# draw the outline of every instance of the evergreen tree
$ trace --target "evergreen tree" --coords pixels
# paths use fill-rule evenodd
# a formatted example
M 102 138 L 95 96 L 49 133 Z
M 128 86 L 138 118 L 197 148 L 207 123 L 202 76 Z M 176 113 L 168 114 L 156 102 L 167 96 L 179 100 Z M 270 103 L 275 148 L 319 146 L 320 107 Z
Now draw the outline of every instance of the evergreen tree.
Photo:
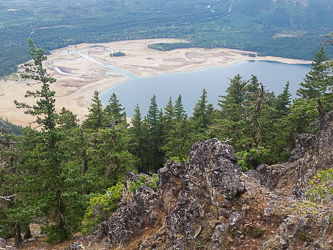
M 165 108 L 164 109 L 164 118 L 163 118 L 165 122 L 165 124 L 169 124 L 165 127 L 171 127 L 171 123 L 174 121 L 175 117 L 175 108 L 172 101 L 172 98 L 170 97 L 168 102 Z
M 278 95 L 276 99 L 275 98 L 274 106 L 280 116 L 284 116 L 288 115 L 290 111 L 291 99 L 291 94 L 289 90 L 289 81 L 288 81 L 284 88 L 282 93 Z
M 148 166 L 150 171 L 156 172 L 159 168 L 163 166 L 163 160 L 164 156 L 160 149 L 162 139 L 161 128 L 161 120 L 160 122 L 161 115 L 156 102 L 156 98 L 155 94 L 151 100 L 151 102 L 150 107 L 148 111 L 147 118 L 147 124 L 149 127 L 149 131 L 147 135 L 147 141 L 149 149 L 148 150 L 147 155 L 149 155 Z
M 191 117 L 191 122 L 193 129 L 199 133 L 204 133 L 208 127 L 211 121 L 210 118 L 213 109 L 211 104 L 208 104 L 207 95 L 207 93 L 205 89 L 203 89 L 202 94 L 200 97 L 199 101 L 195 104 L 195 106 L 193 110 L 193 117 Z
M 103 108 L 103 106 L 100 99 L 99 98 L 99 92 L 95 90 L 92 101 L 91 108 L 89 108 L 89 113 L 87 116 L 86 120 L 83 122 L 82 127 L 88 129 L 99 130 L 97 129 L 104 128 L 107 124 L 107 120 L 105 112 Z
M 147 118 L 148 123 L 151 128 L 152 129 L 156 129 L 158 125 L 159 121 L 158 119 L 159 115 L 159 112 L 158 107 L 156 101 L 156 96 L 154 95 L 151 100 L 151 102 L 150 107 L 148 111 Z
M 57 124 L 58 114 L 55 113 L 55 97 L 54 99 L 55 91 L 50 91 L 50 84 L 56 81 L 56 79 L 49 77 L 46 71 L 43 67 L 42 62 L 48 58 L 44 55 L 45 51 L 43 49 L 39 49 L 36 47 L 30 38 L 28 44 L 30 48 L 29 54 L 32 56 L 33 62 L 29 62 L 24 64 L 23 68 L 25 73 L 21 74 L 22 79 L 31 79 L 42 83 L 41 90 L 31 91 L 27 91 L 26 97 L 41 97 L 36 103 L 36 105 L 31 106 L 24 103 L 18 103 L 15 99 L 16 108 L 23 108 L 28 109 L 24 112 L 27 114 L 30 114 L 37 117 L 36 122 L 40 125 L 42 129 L 46 131 L 50 131 L 54 129 Z
M 79 120 L 77 119 L 77 115 L 75 115 L 70 111 L 63 107 L 60 113 L 59 114 L 59 126 L 65 130 L 68 131 L 79 126 L 78 125 Z
M 125 110 L 119 102 L 115 93 L 112 93 L 112 94 L 109 100 L 109 105 L 106 106 L 105 111 L 110 118 L 115 120 L 116 121 L 120 123 L 126 121 L 126 113 L 122 111 L 124 111 Z
M 247 146 L 247 140 L 243 136 L 245 132 L 246 124 L 244 116 L 244 112 L 245 112 L 243 103 L 245 98 L 246 90 L 245 92 L 245 87 L 249 81 L 244 81 L 240 75 L 236 75 L 232 80 L 231 78 L 231 83 L 226 91 L 227 95 L 223 96 L 220 96 L 222 99 L 218 101 L 218 105 L 221 107 L 221 111 L 219 113 L 219 117 L 217 118 L 213 127 L 213 135 L 223 140 L 228 139 L 226 138 L 232 139 L 232 143 L 236 150 L 244 150 Z M 253 78 L 253 86 L 256 87 L 256 78 Z M 250 91 L 254 92 L 253 90 Z
M 131 138 L 129 150 L 137 159 L 137 166 L 138 172 L 149 172 L 149 170 L 144 168 L 146 167 L 145 166 L 143 162 L 143 154 L 145 150 L 146 143 L 145 142 L 146 136 L 145 138 L 144 132 L 145 132 L 140 110 L 139 105 L 137 104 L 134 110 L 134 114 L 132 119 L 131 121 L 132 125 L 129 129 L 130 136 Z
M 182 120 L 183 118 L 186 114 L 186 113 L 183 107 L 182 101 L 182 97 L 180 94 L 175 103 L 174 112 L 176 121 L 177 120 Z
M 42 49 L 37 49 L 31 40 L 29 40 L 30 52 L 29 52 L 33 59 L 33 63 L 25 64 L 25 73 L 23 77 L 39 81 L 42 84 L 41 89 L 34 92 L 28 91 L 27 96 L 41 97 L 33 106 L 15 102 L 19 108 L 27 108 L 26 113 L 37 116 L 37 122 L 40 126 L 41 131 L 36 131 L 29 128 L 24 129 L 24 134 L 19 145 L 20 155 L 20 160 L 16 167 L 17 171 L 20 172 L 20 182 L 11 191 L 18 194 L 15 198 L 15 207 L 6 210 L 7 217 L 14 221 L 22 221 L 28 224 L 34 218 L 43 218 L 43 222 L 47 225 L 45 229 L 48 235 L 47 242 L 52 242 L 59 239 L 63 240 L 70 237 L 72 230 L 77 230 L 82 220 L 86 206 L 88 189 L 93 189 L 91 185 L 94 181 L 94 177 L 88 174 L 82 175 L 82 165 L 79 163 L 70 159 L 69 138 L 61 128 L 57 127 L 59 115 L 55 113 L 54 105 L 55 101 L 54 96 L 55 92 L 49 89 L 49 83 L 55 82 L 55 79 L 48 77 L 46 71 L 43 67 L 42 63 L 46 58 Z
M 306 99 L 308 100 L 314 98 L 319 98 L 322 94 L 326 92 L 330 84 L 326 81 L 327 72 L 325 71 L 330 67 L 324 62 L 328 60 L 328 59 L 325 52 L 324 47 L 321 47 L 319 51 L 315 54 L 315 57 L 311 65 L 311 71 L 307 74 L 306 75 L 306 79 L 305 77 L 304 82 L 300 83 L 300 89 L 298 89 L 296 94 L 302 98 L 302 99 Z
M 6 122 L 0 118 L 0 124 L 2 124 L 0 131 L 0 225 L 3 225 L 0 229 L 0 238 L 15 238 L 15 242 L 19 243 L 23 241 L 21 234 L 25 233 L 24 238 L 31 238 L 31 233 L 28 225 L 30 221 L 28 217 L 17 215 L 12 218 L 9 211 L 17 210 L 19 206 L 15 204 L 15 196 L 13 195 L 15 187 L 23 183 L 20 172 L 18 172 L 15 166 L 18 162 L 20 153 L 17 146 L 19 142 L 19 137 L 12 135 L 6 127 Z

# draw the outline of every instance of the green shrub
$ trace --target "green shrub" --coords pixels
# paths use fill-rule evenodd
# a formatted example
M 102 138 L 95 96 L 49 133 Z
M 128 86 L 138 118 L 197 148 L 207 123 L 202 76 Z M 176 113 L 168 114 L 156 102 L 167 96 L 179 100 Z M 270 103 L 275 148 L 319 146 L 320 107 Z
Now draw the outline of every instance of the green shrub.
M 187 162 L 188 158 L 189 160 L 189 155 L 188 157 L 181 159 L 178 157 L 172 157 L 169 159 L 175 162 L 181 162 L 182 161 Z
M 118 183 L 117 185 L 112 187 L 108 189 L 104 195 L 99 195 L 90 199 L 90 205 L 87 209 L 81 231 L 83 235 L 87 235 L 93 232 L 96 227 L 104 220 L 111 216 L 112 212 L 116 210 L 117 204 L 120 200 L 122 193 L 124 184 Z
M 130 182 L 130 186 L 129 191 L 133 193 L 135 193 L 136 189 L 140 186 L 145 186 L 143 185 L 150 186 L 156 193 L 158 190 L 157 184 L 159 180 L 159 178 L 157 174 L 154 174 L 150 177 L 146 175 L 141 175 L 140 178 L 141 179 L 136 182 Z
M 252 232 L 253 237 L 257 238 L 261 237 L 264 231 L 265 230 L 261 229 L 261 227 L 257 226 L 253 232 L 253 234 Z
M 114 53 L 110 53 L 110 56 L 113 57 L 118 57 L 125 56 L 125 53 L 124 53 L 120 51 Z
M 301 232 L 299 235 L 299 236 L 302 240 L 306 242 L 310 242 L 314 240 L 305 232 Z
M 243 172 L 247 172 L 248 168 L 253 168 L 262 163 L 266 163 L 270 161 L 269 157 L 270 151 L 269 149 L 265 149 L 264 147 L 258 147 L 257 149 L 253 149 L 246 151 L 241 151 L 236 153 L 236 157 L 238 158 L 238 162 Z
M 49 244 L 51 244 L 55 242 L 56 241 L 60 240 L 62 241 L 68 239 L 72 236 L 70 231 L 66 229 L 62 231 L 59 230 L 59 225 L 57 222 L 56 224 L 48 226 L 44 228 L 42 228 L 43 233 L 46 233 L 48 236 L 45 242 Z

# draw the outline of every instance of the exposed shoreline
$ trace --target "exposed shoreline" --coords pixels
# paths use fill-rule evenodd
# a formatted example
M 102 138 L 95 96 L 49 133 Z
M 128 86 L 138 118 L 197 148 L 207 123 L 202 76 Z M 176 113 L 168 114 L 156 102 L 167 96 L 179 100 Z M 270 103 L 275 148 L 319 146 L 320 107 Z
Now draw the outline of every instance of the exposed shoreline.
M 56 108 L 58 112 L 64 107 L 72 111 L 82 121 L 87 113 L 94 91 L 102 92 L 120 83 L 125 81 L 130 78 L 120 74 L 110 67 L 106 66 L 111 65 L 128 71 L 141 77 L 147 77 L 169 73 L 195 71 L 213 67 L 226 66 L 253 60 L 260 61 L 271 61 L 289 64 L 308 64 L 312 61 L 307 61 L 268 56 L 264 57 L 259 56 L 253 57 L 248 55 L 257 53 L 253 52 L 232 49 L 220 48 L 207 50 L 199 48 L 181 49 L 169 51 L 158 51 L 147 48 L 148 44 L 163 42 L 184 42 L 183 40 L 175 39 L 148 39 L 144 40 L 122 41 L 118 42 L 94 44 L 85 44 L 73 45 L 52 51 L 45 65 L 48 69 L 50 76 L 58 80 L 51 85 L 51 89 L 56 91 Z M 24 98 L 25 92 L 29 90 L 39 89 L 40 85 L 34 85 L 32 81 L 30 86 L 21 82 L 13 80 L 4 81 L 0 80 L 0 116 L 15 124 L 26 126 L 35 121 L 35 117 L 29 115 L 25 115 L 23 110 L 16 109 L 13 101 L 26 102 L 33 105 L 37 99 L 31 98 Z M 127 55 L 123 57 L 110 57 L 110 51 L 119 51 L 123 52 Z

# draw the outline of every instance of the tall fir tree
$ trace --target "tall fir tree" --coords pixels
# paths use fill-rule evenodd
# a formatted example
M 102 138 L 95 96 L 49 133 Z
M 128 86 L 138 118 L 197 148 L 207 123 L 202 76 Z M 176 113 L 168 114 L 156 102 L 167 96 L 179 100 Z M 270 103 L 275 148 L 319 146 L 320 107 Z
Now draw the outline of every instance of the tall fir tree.
M 159 168 L 163 166 L 163 154 L 160 149 L 160 144 L 162 140 L 161 127 L 161 120 L 160 122 L 161 115 L 156 102 L 156 96 L 154 95 L 151 100 L 150 108 L 149 108 L 147 116 L 147 124 L 149 127 L 149 131 L 147 135 L 147 140 L 148 146 L 149 148 L 147 153 L 149 156 L 148 167 L 149 165 L 149 171 L 154 172 L 158 170 Z
M 29 128 L 24 129 L 24 135 L 21 139 L 19 146 L 20 153 L 20 160 L 16 167 L 17 171 L 21 173 L 19 183 L 12 191 L 19 194 L 15 199 L 16 207 L 8 209 L 6 213 L 11 220 L 20 220 L 26 223 L 31 222 L 35 217 L 43 218 L 42 222 L 46 224 L 45 230 L 48 235 L 47 242 L 52 242 L 56 240 L 63 240 L 69 238 L 73 230 L 77 230 L 82 220 L 86 206 L 88 190 L 92 188 L 90 184 L 95 180 L 89 175 L 81 175 L 82 171 L 82 165 L 75 161 L 71 161 L 68 153 L 72 151 L 68 148 L 68 137 L 58 125 L 59 116 L 55 111 L 55 101 L 54 96 L 55 92 L 50 90 L 49 84 L 56 80 L 49 77 L 43 67 L 43 61 L 47 60 L 44 54 L 44 50 L 36 48 L 31 38 L 29 41 L 30 50 L 29 52 L 33 59 L 32 63 L 24 64 L 25 73 L 21 77 L 35 80 L 41 83 L 41 90 L 33 91 L 28 91 L 26 96 L 32 96 L 41 98 L 36 103 L 36 105 L 30 106 L 24 103 L 15 102 L 18 108 L 27 108 L 26 113 L 37 116 L 36 122 L 40 125 L 40 132 Z
M 180 95 L 179 95 L 175 103 L 174 111 L 175 115 L 175 119 L 178 120 L 182 120 L 183 118 L 186 114 L 186 113 L 183 106 L 182 100 L 182 96 Z
M 278 113 L 280 117 L 288 115 L 290 111 L 291 99 L 291 94 L 289 90 L 289 81 L 288 81 L 284 88 L 282 93 L 277 96 L 274 102 L 274 106 Z
M 105 111 L 111 120 L 113 120 L 113 119 L 119 123 L 123 123 L 126 122 L 126 113 L 122 111 L 124 111 L 125 110 L 119 102 L 115 93 L 112 93 L 112 94 L 109 100 L 109 104 L 105 107 Z
M 92 99 L 92 103 L 90 108 L 89 109 L 89 113 L 84 121 L 82 125 L 83 128 L 97 130 L 103 128 L 107 125 L 107 117 L 100 99 L 99 98 L 99 92 L 95 91 Z
M 240 75 L 236 75 L 233 79 L 230 80 L 230 84 L 226 91 L 227 94 L 224 96 L 219 96 L 222 98 L 217 102 L 221 109 L 213 127 L 213 135 L 223 140 L 228 139 L 232 139 L 232 143 L 236 150 L 242 150 L 246 147 L 246 143 L 243 139 L 245 125 L 244 114 L 244 108 L 243 104 L 245 97 L 246 92 L 245 88 L 249 81 L 242 80 L 242 78 Z M 257 80 L 253 77 L 253 86 L 256 86 Z
M 316 53 L 313 61 L 311 65 L 311 70 L 306 76 L 305 80 L 299 85 L 302 86 L 298 89 L 296 94 L 302 98 L 308 100 L 314 98 L 320 98 L 327 90 L 329 83 L 326 81 L 327 77 L 327 72 L 326 72 L 329 67 L 325 62 L 328 60 L 323 45 L 317 53 Z
M 193 117 L 191 117 L 191 122 L 193 129 L 199 133 L 205 133 L 211 121 L 211 116 L 213 109 L 211 104 L 208 104 L 207 96 L 207 92 L 204 88 L 200 97 L 199 101 L 195 104 L 195 106 L 193 110 Z

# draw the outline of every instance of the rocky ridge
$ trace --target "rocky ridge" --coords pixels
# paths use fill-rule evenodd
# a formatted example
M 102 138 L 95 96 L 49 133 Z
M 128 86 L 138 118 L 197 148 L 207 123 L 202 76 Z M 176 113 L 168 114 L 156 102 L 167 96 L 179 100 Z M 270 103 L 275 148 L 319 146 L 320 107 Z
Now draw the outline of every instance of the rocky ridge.
M 130 183 L 139 180 L 140 176 L 128 171 L 121 202 L 117 209 L 107 221 L 103 222 L 93 235 L 86 237 L 76 237 L 73 243 L 68 249 L 211 249 L 281 249 L 324 250 L 333 249 L 332 203 L 323 204 L 322 200 L 318 198 L 315 206 L 310 206 L 307 193 L 310 181 L 317 172 L 331 168 L 333 159 L 333 111 L 320 121 L 320 130 L 317 136 L 303 134 L 295 136 L 295 148 L 291 154 L 289 162 L 270 166 L 260 165 L 257 169 L 242 173 L 233 149 L 230 145 L 216 139 L 195 143 L 191 147 L 190 156 L 187 162 L 170 162 L 158 171 L 159 178 L 158 193 L 148 186 L 139 186 L 133 195 L 129 191 Z

